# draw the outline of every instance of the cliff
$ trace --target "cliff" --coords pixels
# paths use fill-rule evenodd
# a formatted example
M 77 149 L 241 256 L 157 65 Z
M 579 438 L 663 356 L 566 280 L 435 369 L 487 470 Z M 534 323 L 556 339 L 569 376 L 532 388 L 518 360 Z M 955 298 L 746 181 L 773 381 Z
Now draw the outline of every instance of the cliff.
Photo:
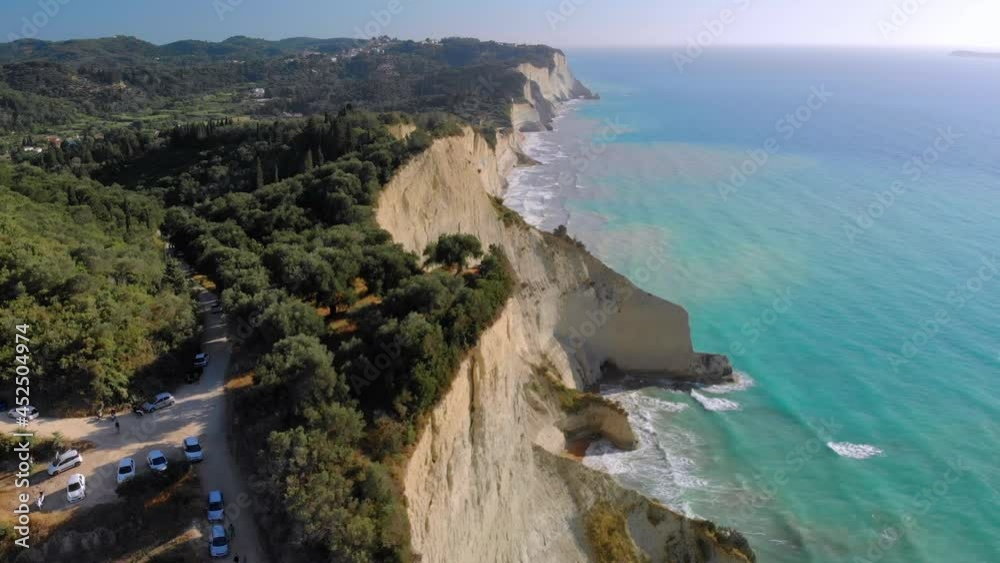
M 512 121 L 515 131 L 525 132 L 551 129 L 551 124 L 555 114 L 555 108 L 557 103 L 580 98 L 588 99 L 597 97 L 571 74 L 565 55 L 557 52 L 554 56 L 552 67 L 540 67 L 525 63 L 516 68 L 526 79 L 522 96 L 523 100 L 512 105 Z
M 606 437 L 623 447 L 633 446 L 635 440 L 623 411 L 573 399 L 577 392 L 600 380 L 602 363 L 614 362 L 620 369 L 700 377 L 695 368 L 706 365 L 714 377 L 723 377 L 725 368 L 693 352 L 685 310 L 638 289 L 568 239 L 536 231 L 500 205 L 506 177 L 518 160 L 520 138 L 517 130 L 500 133 L 495 149 L 469 129 L 462 136 L 441 139 L 402 169 L 386 187 L 377 206 L 377 221 L 405 248 L 419 253 L 442 233 L 473 233 L 486 245 L 499 244 L 510 257 L 521 285 L 499 320 L 483 334 L 478 345 L 461 366 L 449 392 L 431 414 L 408 463 L 404 481 L 414 548 L 425 563 L 458 561 L 541 562 L 598 560 L 587 518 L 606 505 L 624 516 L 620 539 L 652 561 L 747 562 L 754 557 L 738 535 L 731 536 L 708 523 L 687 518 L 623 488 L 609 476 L 591 470 L 566 455 L 567 440 L 583 434 Z M 571 75 L 563 57 L 558 55 L 551 69 L 521 65 L 532 94 L 551 104 L 587 93 Z M 536 108 L 534 117 L 523 111 L 521 127 L 545 127 Z

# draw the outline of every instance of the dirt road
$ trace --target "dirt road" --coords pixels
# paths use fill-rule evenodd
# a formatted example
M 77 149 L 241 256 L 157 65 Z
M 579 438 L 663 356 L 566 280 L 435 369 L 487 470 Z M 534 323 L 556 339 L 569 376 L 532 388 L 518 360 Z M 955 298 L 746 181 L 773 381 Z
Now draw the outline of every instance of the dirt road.
M 68 440 L 85 440 L 94 444 L 96 448 L 83 452 L 83 466 L 49 478 L 44 469 L 31 477 L 32 503 L 39 488 L 46 496 L 42 511 L 82 511 L 95 504 L 119 501 L 115 493 L 118 461 L 126 457 L 133 457 L 139 474 L 150 471 L 145 462 L 149 450 L 159 449 L 171 460 L 183 460 L 182 442 L 185 437 L 197 435 L 204 449 L 204 461 L 195 465 L 205 493 L 216 488 L 224 493 L 228 529 L 232 525 L 231 557 L 238 554 L 241 561 L 266 562 L 258 540 L 251 510 L 255 497 L 246 489 L 235 460 L 230 454 L 227 438 L 227 407 L 224 386 L 230 360 L 230 350 L 223 317 L 208 310 L 217 297 L 204 290 L 199 296 L 205 328 L 201 349 L 211 355 L 200 382 L 182 387 L 174 392 L 176 405 L 141 417 L 133 413 L 119 413 L 120 433 L 108 418 L 98 422 L 94 418 L 62 419 L 39 418 L 29 424 L 28 430 L 42 436 L 60 432 Z M 76 505 L 68 505 L 65 489 L 69 475 L 79 472 L 87 478 L 87 498 Z M 16 425 L 4 413 L 0 431 L 15 432 Z M 3 498 L 4 509 L 14 510 L 14 498 Z M 207 538 L 208 522 L 199 522 L 199 528 Z M 207 539 L 203 550 L 205 560 L 209 561 Z

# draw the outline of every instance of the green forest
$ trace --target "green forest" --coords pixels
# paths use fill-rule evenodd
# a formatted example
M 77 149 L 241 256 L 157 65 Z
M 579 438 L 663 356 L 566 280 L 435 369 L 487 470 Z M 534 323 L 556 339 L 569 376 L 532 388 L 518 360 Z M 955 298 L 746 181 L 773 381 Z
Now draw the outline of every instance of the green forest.
M 377 111 L 447 111 L 477 126 L 509 126 L 509 104 L 522 97 L 525 78 L 512 68 L 523 61 L 550 67 L 555 50 L 542 46 L 520 46 L 458 38 L 419 42 L 382 38 L 373 40 L 297 38 L 274 42 L 235 36 L 222 42 L 184 41 L 158 46 L 130 37 L 111 38 L 57 42 L 22 40 L 0 45 L 0 130 L 18 134 L 6 140 L 7 150 L 20 148 L 23 135 L 94 136 L 113 126 L 152 129 L 168 128 L 186 120 L 246 116 L 260 118 L 323 114 L 349 104 Z
M 164 257 L 164 247 L 155 234 L 163 213 L 155 199 L 66 175 L 46 173 L 31 166 L 0 165 L 0 322 L 8 327 L 27 322 L 38 337 L 32 342 L 33 402 L 65 408 L 120 404 L 145 390 L 180 381 L 181 366 L 186 364 L 197 327 L 187 282 L 177 262 Z M 0 348 L 0 360 L 12 366 L 13 347 Z M 3 384 L 9 385 L 13 372 L 5 372 Z

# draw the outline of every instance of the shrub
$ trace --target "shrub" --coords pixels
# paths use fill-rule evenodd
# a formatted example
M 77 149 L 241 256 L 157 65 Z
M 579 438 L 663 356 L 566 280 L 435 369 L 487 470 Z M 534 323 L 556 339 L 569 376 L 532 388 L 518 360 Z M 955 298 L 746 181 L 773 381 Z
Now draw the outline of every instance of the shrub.
M 606 501 L 602 501 L 593 505 L 584 516 L 585 531 L 587 540 L 594 552 L 595 558 L 598 563 L 643 563 L 643 558 L 639 553 L 637 548 L 628 531 L 626 518 L 623 512 Z

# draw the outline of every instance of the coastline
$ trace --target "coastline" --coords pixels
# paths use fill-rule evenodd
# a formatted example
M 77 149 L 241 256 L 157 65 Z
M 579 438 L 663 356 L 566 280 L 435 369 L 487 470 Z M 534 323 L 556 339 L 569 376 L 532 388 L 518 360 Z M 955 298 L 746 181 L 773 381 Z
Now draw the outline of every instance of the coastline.
M 566 199 L 568 190 L 582 189 L 571 165 L 573 148 L 565 145 L 553 138 L 562 132 L 561 125 L 587 103 L 595 103 L 600 100 L 578 98 L 557 104 L 551 128 L 532 131 L 514 133 L 520 137 L 519 150 L 533 163 L 514 167 L 506 178 L 507 184 L 503 193 L 505 204 L 520 215 L 530 225 L 543 231 L 550 232 L 560 225 L 568 226 L 572 216 L 563 203 Z
M 463 361 L 448 391 L 429 416 L 407 462 L 403 481 L 413 548 L 425 560 L 589 561 L 597 559 L 581 524 L 597 507 L 611 505 L 628 519 L 623 538 L 654 562 L 692 559 L 697 554 L 719 562 L 744 563 L 755 558 L 743 535 L 685 515 L 620 484 L 613 476 L 587 467 L 566 453 L 568 449 L 580 451 L 583 441 L 567 447 L 576 437 L 605 437 L 624 448 L 635 447 L 634 433 L 622 410 L 583 392 L 599 382 L 608 361 L 627 371 L 656 372 L 681 378 L 726 377 L 722 369 L 705 375 L 705 366 L 720 367 L 692 349 L 687 310 L 637 288 L 569 238 L 534 228 L 497 204 L 508 191 L 510 172 L 527 159 L 520 155 L 521 132 L 511 129 L 500 131 L 494 144 L 467 127 L 462 134 L 441 138 L 400 170 L 382 191 L 375 210 L 377 223 L 407 250 L 417 252 L 442 234 L 462 231 L 505 250 L 520 284 L 498 320 L 481 335 L 477 348 Z M 536 111 L 538 129 L 550 125 L 535 106 L 552 109 L 580 93 L 563 55 L 557 53 L 553 67 L 533 69 L 531 93 L 543 92 L 542 97 L 526 95 L 521 115 Z
M 637 446 L 630 450 L 618 448 L 606 438 L 596 437 L 567 441 L 565 453 L 585 466 L 614 477 L 627 473 L 644 473 L 656 468 L 656 482 L 640 489 L 633 483 L 624 486 L 645 494 L 690 517 L 699 517 L 683 498 L 684 491 L 691 488 L 704 489 L 711 485 L 697 473 L 698 468 L 687 449 L 700 438 L 685 430 L 672 429 L 680 437 L 673 449 L 665 446 L 660 432 L 653 422 L 653 417 L 669 417 L 693 407 L 706 413 L 741 410 L 740 404 L 723 396 L 745 390 L 754 385 L 754 381 L 747 373 L 735 372 L 731 382 L 702 386 L 680 381 L 665 384 L 657 375 L 647 377 L 637 374 L 620 379 L 602 378 L 599 394 L 614 401 L 624 409 L 637 439 Z M 505 204 L 522 216 L 529 225 L 544 231 L 550 231 L 560 225 L 570 226 L 573 216 L 565 203 L 570 195 L 569 190 L 585 190 L 579 177 L 580 163 L 573 160 L 576 146 L 585 146 L 586 138 L 568 136 L 560 127 L 593 100 L 576 99 L 557 104 L 551 128 L 516 133 L 520 138 L 519 148 L 535 164 L 515 167 L 508 176 L 503 195 Z M 676 397 L 672 400 L 649 396 L 646 392 L 682 393 L 689 398 L 691 405 Z M 575 125 L 590 132 L 596 130 L 597 124 L 578 119 Z M 582 220 L 586 224 L 593 220 L 589 213 Z M 640 331 L 652 327 L 638 327 Z

